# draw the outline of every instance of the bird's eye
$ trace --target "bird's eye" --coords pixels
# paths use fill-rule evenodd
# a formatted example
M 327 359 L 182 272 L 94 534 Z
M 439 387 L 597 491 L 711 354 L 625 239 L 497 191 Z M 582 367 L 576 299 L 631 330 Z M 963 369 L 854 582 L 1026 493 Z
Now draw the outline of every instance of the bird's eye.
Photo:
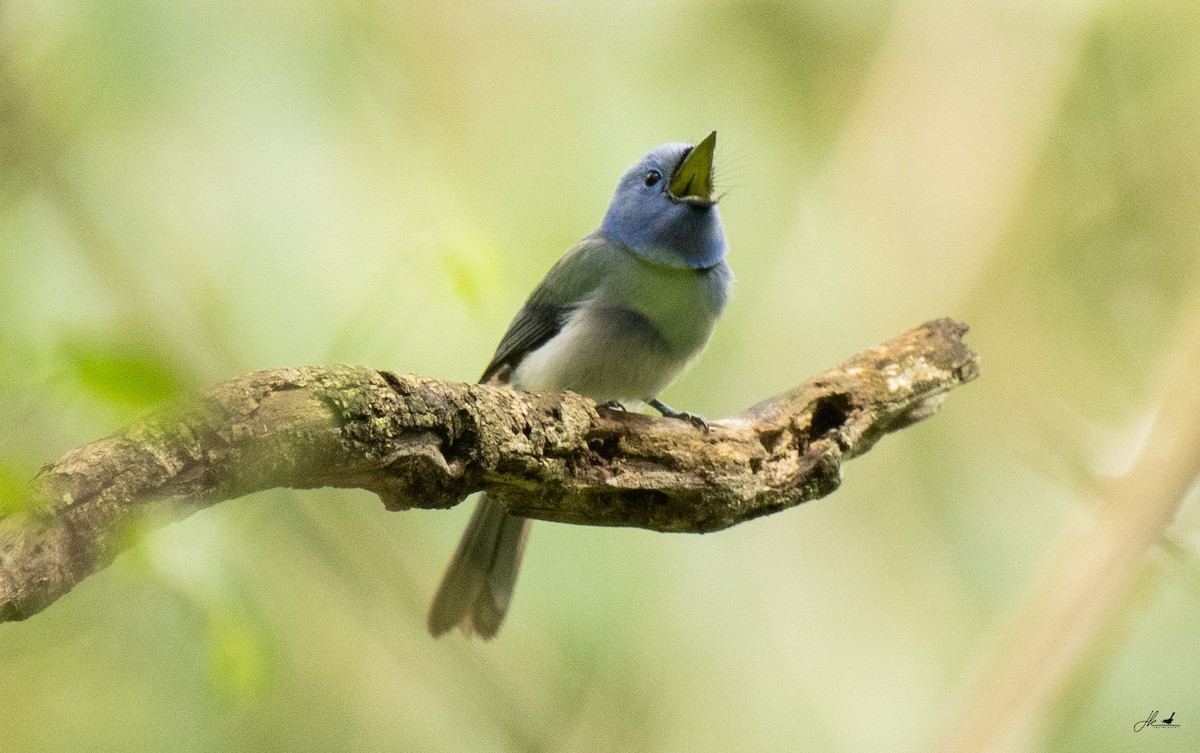
M 651 187 L 657 184 L 661 180 L 662 176 L 660 172 L 656 170 L 650 170 L 645 174 L 644 182 L 647 187 Z

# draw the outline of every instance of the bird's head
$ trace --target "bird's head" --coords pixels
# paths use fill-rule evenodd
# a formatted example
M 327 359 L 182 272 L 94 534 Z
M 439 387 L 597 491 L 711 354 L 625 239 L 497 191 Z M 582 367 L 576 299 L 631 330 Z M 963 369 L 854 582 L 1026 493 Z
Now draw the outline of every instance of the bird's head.
M 725 255 L 726 243 L 713 189 L 713 159 L 716 137 L 715 130 L 698 144 L 674 143 L 664 144 L 650 151 L 622 177 L 600 227 L 600 234 L 607 240 L 627 246 L 640 256 L 656 264 L 682 268 L 707 269 L 720 263 Z

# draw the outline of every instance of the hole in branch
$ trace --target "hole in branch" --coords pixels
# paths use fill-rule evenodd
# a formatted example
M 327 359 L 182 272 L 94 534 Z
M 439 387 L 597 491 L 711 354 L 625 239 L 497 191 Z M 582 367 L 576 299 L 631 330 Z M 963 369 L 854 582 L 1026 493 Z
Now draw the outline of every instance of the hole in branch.
M 814 406 L 810 423 L 810 437 L 816 437 L 840 429 L 845 423 L 853 406 L 848 395 L 844 393 L 835 393 L 819 399 Z
M 402 395 L 408 394 L 408 390 L 404 386 L 398 376 L 393 372 L 385 370 L 382 370 L 378 372 L 394 391 Z
M 594 436 L 588 439 L 588 446 L 591 451 L 606 459 L 610 459 L 618 454 L 620 438 L 618 434 L 607 434 L 609 435 Z
M 774 453 L 779 444 L 784 432 L 783 428 L 761 431 L 758 436 L 761 445 L 767 453 Z

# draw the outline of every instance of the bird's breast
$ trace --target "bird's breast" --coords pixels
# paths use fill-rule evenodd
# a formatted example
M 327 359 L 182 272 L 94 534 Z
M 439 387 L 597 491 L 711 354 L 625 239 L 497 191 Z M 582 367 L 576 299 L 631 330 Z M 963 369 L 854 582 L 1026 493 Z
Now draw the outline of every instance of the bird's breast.
M 560 331 L 539 348 L 527 354 L 513 372 L 512 384 L 527 390 L 571 390 L 600 401 L 646 399 L 658 395 L 703 348 L 724 305 L 730 278 L 727 267 L 705 271 L 670 269 L 655 266 L 628 254 L 606 271 L 604 282 L 572 312 Z

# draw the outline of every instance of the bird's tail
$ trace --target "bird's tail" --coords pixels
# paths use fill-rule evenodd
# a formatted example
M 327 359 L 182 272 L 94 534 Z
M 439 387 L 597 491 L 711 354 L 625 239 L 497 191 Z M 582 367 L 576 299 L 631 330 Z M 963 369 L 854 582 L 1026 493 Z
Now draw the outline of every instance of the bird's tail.
M 457 625 L 466 634 L 489 639 L 495 636 L 508 609 L 531 520 L 507 514 L 505 506 L 482 495 L 431 605 L 428 617 L 428 629 L 436 638 Z

